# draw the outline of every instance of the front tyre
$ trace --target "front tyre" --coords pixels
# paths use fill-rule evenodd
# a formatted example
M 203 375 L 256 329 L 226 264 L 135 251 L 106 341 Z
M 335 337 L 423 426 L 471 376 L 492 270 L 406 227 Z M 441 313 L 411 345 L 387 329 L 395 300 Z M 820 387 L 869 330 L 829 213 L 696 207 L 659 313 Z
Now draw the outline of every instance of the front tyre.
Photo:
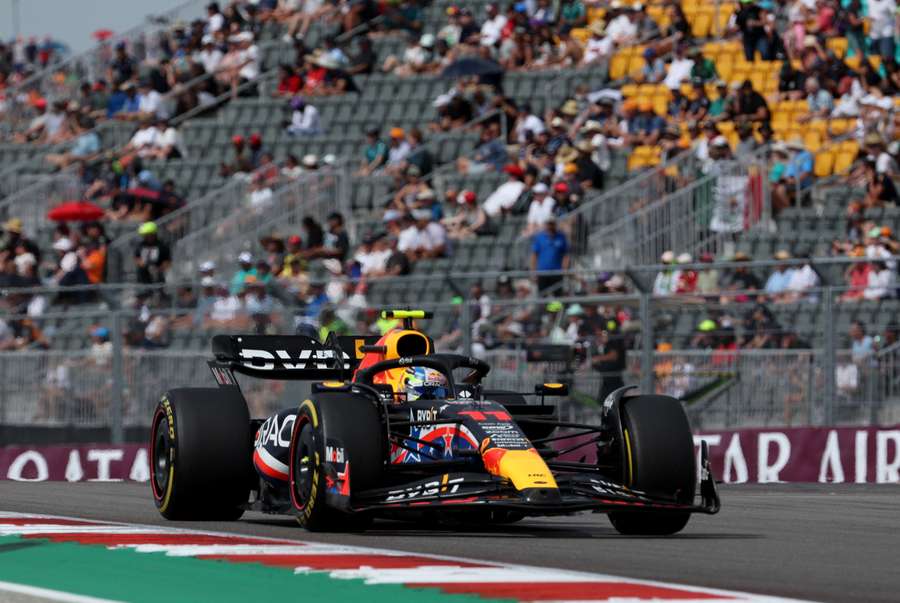
M 696 473 L 693 438 L 687 416 L 678 400 L 667 396 L 644 395 L 623 399 L 620 409 L 623 435 L 623 484 L 656 497 L 665 498 L 681 504 L 693 504 L 696 485 Z M 637 512 L 619 511 L 609 513 L 609 519 L 618 532 L 628 535 L 670 535 L 683 530 L 690 517 L 690 512 Z
M 364 529 L 370 518 L 349 510 L 349 500 L 340 508 L 334 505 L 335 495 L 329 500 L 329 479 L 334 490 L 333 462 L 328 461 L 326 454 L 328 448 L 341 450 L 345 471 L 349 474 L 347 487 L 351 494 L 378 486 L 385 456 L 385 446 L 380 418 L 374 404 L 366 398 L 343 392 L 319 394 L 300 405 L 292 434 L 290 456 L 290 492 L 298 524 L 311 531 L 350 531 Z
M 253 477 L 250 425 L 248 408 L 240 393 L 224 388 L 182 388 L 171 390 L 164 394 L 155 412 L 151 426 L 150 453 L 150 482 L 154 501 L 161 515 L 169 520 L 237 520 L 243 513 L 242 505 L 247 503 Z

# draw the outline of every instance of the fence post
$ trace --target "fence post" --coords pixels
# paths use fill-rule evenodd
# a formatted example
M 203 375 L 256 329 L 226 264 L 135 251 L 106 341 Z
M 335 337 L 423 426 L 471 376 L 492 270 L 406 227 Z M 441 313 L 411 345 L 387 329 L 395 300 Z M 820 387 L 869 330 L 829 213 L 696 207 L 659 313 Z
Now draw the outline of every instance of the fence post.
M 825 324 L 823 361 L 824 381 L 823 421 L 825 425 L 832 425 L 834 421 L 834 404 L 836 389 L 835 379 L 836 359 L 835 325 L 833 308 L 833 287 L 829 285 L 824 288 L 823 308 Z
M 655 392 L 653 374 L 653 344 L 654 336 L 650 309 L 651 295 L 645 292 L 640 295 L 639 315 L 640 313 L 642 343 L 641 350 L 641 379 L 640 381 L 641 393 L 648 394 Z
M 124 440 L 123 420 L 124 390 L 124 365 L 123 356 L 124 332 L 121 312 L 117 310 L 112 313 L 113 329 L 112 382 L 110 428 L 111 444 L 121 444 Z
M 461 309 L 461 321 L 462 335 L 463 353 L 468 356 L 472 356 L 472 331 L 471 308 L 472 301 L 468 300 L 465 300 Z

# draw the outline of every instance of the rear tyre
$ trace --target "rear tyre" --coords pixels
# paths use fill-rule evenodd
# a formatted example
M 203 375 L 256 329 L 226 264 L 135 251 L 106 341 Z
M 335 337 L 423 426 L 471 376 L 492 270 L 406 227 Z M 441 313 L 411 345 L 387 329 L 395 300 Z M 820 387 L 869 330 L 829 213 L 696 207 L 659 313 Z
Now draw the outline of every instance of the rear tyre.
M 239 392 L 223 388 L 183 388 L 167 391 L 158 405 L 152 421 L 150 447 L 150 480 L 154 501 L 161 515 L 169 520 L 237 520 L 243 513 L 241 506 L 247 502 L 254 475 L 253 469 L 249 412 L 245 401 Z
M 678 400 L 667 396 L 645 395 L 623 399 L 620 412 L 624 437 L 623 482 L 626 486 L 683 504 L 692 504 L 696 486 L 696 474 L 693 439 L 687 416 Z M 618 532 L 629 535 L 667 535 L 677 533 L 685 527 L 690 517 L 689 512 L 632 512 L 621 511 L 609 513 L 609 519 Z
M 292 435 L 290 458 L 290 491 L 298 524 L 311 531 L 356 531 L 365 529 L 371 517 L 332 506 L 328 503 L 327 480 L 326 445 L 342 448 L 345 461 L 349 467 L 350 495 L 378 486 L 382 475 L 386 446 L 381 420 L 374 404 L 368 399 L 344 392 L 316 394 L 312 399 L 304 401 L 299 408 Z

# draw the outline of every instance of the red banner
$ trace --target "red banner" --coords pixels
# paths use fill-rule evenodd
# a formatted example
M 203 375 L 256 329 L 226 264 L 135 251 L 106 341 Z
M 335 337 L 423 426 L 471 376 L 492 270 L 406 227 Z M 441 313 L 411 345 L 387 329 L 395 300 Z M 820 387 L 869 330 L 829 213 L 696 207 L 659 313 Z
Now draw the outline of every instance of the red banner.
M 871 427 L 752 429 L 701 432 L 693 437 L 698 454 L 701 439 L 708 442 L 715 477 L 727 483 L 816 482 L 900 483 L 900 425 L 889 427 Z M 148 481 L 149 466 L 146 446 L 135 444 L 118 446 L 98 444 L 94 445 L 20 446 L 0 447 L 0 478 L 25 481 Z M 571 445 L 572 441 L 567 441 L 559 447 Z
M 751 429 L 702 432 L 693 438 L 699 454 L 700 440 L 706 440 L 709 445 L 713 471 L 717 479 L 730 483 L 811 482 L 900 483 L 900 426 L 886 427 L 870 427 Z

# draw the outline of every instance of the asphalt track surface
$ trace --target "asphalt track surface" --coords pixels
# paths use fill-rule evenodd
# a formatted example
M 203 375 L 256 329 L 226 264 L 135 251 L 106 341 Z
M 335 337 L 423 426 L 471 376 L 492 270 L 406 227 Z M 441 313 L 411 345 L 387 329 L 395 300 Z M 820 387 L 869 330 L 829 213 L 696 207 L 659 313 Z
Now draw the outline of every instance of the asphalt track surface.
M 603 515 L 583 514 L 558 518 L 536 518 L 501 527 L 452 527 L 380 521 L 363 534 L 312 534 L 299 529 L 291 518 L 250 513 L 238 522 L 178 523 L 164 521 L 156 512 L 147 485 L 119 483 L 28 483 L 0 481 L 0 511 L 51 514 L 102 520 L 189 528 L 410 551 L 594 572 L 821 601 L 900 602 L 900 485 L 748 485 L 720 487 L 724 509 L 716 516 L 696 515 L 680 535 L 662 538 L 618 536 Z

